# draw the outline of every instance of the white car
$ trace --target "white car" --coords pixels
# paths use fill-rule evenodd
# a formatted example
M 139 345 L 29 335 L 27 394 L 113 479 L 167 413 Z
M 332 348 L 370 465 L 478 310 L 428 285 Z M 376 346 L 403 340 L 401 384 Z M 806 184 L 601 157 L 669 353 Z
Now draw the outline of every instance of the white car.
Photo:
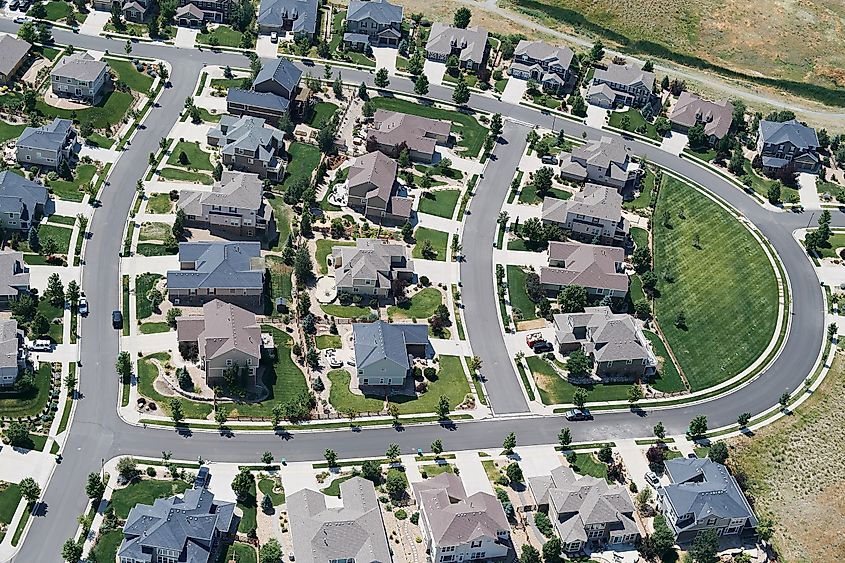
M 25 23 L 30 21 L 30 18 L 23 16 L 19 16 L 14 19 L 14 23 L 21 24 Z
M 272 43 L 277 43 L 278 41 L 278 36 L 277 32 L 273 31 L 270 35 L 270 39 Z
M 85 297 L 81 297 L 78 303 L 78 311 L 82 316 L 86 316 L 89 312 L 87 299 Z
M 52 341 L 45 339 L 39 339 L 34 342 L 30 345 L 30 349 L 34 351 L 43 351 L 47 352 L 51 351 L 52 347 Z

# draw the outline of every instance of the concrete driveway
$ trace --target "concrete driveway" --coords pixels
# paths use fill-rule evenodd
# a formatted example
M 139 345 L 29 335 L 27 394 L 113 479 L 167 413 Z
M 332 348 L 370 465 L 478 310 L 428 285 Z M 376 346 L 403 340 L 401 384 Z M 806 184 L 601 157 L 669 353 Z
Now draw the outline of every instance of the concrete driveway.
M 817 177 L 815 174 L 803 173 L 799 173 L 798 176 L 800 202 L 803 207 L 808 210 L 813 209 L 821 209 L 821 205 L 817 188 Z
M 609 111 L 598 106 L 587 104 L 587 110 L 586 125 L 593 128 L 601 129 L 606 123 L 608 112 Z
M 396 75 L 396 61 L 398 54 L 398 49 L 390 47 L 373 47 L 373 54 L 376 61 L 376 69 L 386 68 L 389 75 Z
M 680 155 L 680 154 L 688 144 L 688 138 L 686 134 L 673 131 L 668 134 L 668 136 L 663 138 L 661 142 L 660 148 L 674 155 Z
M 494 494 L 493 488 L 487 476 L 486 472 L 476 451 L 462 451 L 456 453 L 456 457 L 454 463 L 460 472 L 460 476 L 467 494 L 471 495 L 477 492 L 485 492 L 490 494 Z
M 519 104 L 527 88 L 527 81 L 512 77 L 508 81 L 500 99 L 504 102 L 514 104 Z
M 270 36 L 266 35 L 259 35 L 256 44 L 256 52 L 260 58 L 276 58 L 278 50 L 278 44 L 271 41 Z
M 104 26 L 107 24 L 111 17 L 110 12 L 91 10 L 86 19 L 80 26 L 80 34 L 97 36 L 104 30 Z
M 446 70 L 445 63 L 428 60 L 424 61 L 424 73 L 428 78 L 430 84 L 437 85 L 442 85 L 443 80 Z
M 178 27 L 174 43 L 176 47 L 185 48 L 193 48 L 195 45 L 197 35 L 200 30 L 182 27 Z

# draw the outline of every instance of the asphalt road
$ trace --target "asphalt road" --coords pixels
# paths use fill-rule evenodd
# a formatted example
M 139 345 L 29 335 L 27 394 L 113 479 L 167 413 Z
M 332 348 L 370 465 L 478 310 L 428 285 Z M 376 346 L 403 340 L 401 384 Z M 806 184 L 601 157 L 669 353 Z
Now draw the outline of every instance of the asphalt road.
M 297 433 L 285 436 L 242 432 L 225 438 L 208 431 L 185 437 L 169 430 L 141 429 L 120 421 L 114 407 L 120 388 L 113 368 L 120 336 L 110 325 L 110 311 L 120 306 L 118 256 L 136 180 L 145 174 L 148 153 L 158 149 L 158 140 L 168 132 L 182 108 L 184 99 L 191 95 L 203 63 L 246 67 L 246 58 L 236 55 L 137 43 L 132 54 L 165 59 L 173 65 L 172 84 L 127 149 L 132 152 L 118 161 L 90 226 L 93 235 L 86 250 L 83 284 L 92 312 L 82 323 L 80 386 L 81 391 L 64 454 L 65 459 L 52 478 L 31 529 L 15 561 L 58 561 L 61 545 L 77 528 L 76 517 L 85 510 L 84 481 L 89 472 L 100 470 L 100 460 L 123 454 L 158 456 L 167 449 L 183 460 L 201 457 L 217 461 L 256 460 L 265 449 L 292 460 L 320 459 L 326 447 L 336 450 L 342 458 L 381 454 L 392 441 L 408 452 L 441 438 L 447 449 L 496 447 L 508 432 L 516 432 L 521 445 L 552 443 L 564 421 L 561 417 L 506 417 L 476 422 L 462 422 L 449 427 L 429 425 L 397 430 L 383 428 Z M 808 224 L 807 214 L 771 213 L 717 175 L 643 142 L 628 140 L 634 152 L 694 180 L 729 202 L 759 228 L 781 257 L 792 284 L 793 311 L 791 332 L 781 355 L 762 376 L 731 395 L 701 404 L 640 413 L 620 412 L 597 416 L 594 422 L 571 425 L 575 441 L 650 436 L 652 425 L 661 420 L 669 433 L 682 433 L 693 416 L 706 413 L 712 427 L 732 423 L 741 411 L 759 412 L 777 403 L 780 393 L 798 387 L 812 368 L 823 341 L 822 295 L 809 261 L 789 233 Z M 473 348 L 481 353 L 487 374 L 490 398 L 498 413 L 526 410 L 512 369 L 501 369 L 503 345 L 495 317 L 496 298 L 492 280 L 492 240 L 500 202 L 510 182 L 513 171 L 494 173 L 520 153 L 500 144 L 470 208 L 463 244 L 469 261 L 462 265 L 463 297 L 467 307 L 467 324 Z M 544 127 L 565 128 L 568 134 L 593 138 L 610 134 L 519 106 L 511 106 L 489 98 L 473 95 L 469 106 Z M 125 43 L 55 30 L 56 41 L 80 48 L 121 52 Z M 372 84 L 372 73 L 343 69 L 344 80 Z M 432 85 L 429 97 L 450 100 L 451 89 Z M 392 77 L 390 88 L 411 93 L 411 81 Z M 505 138 L 516 145 L 517 125 L 507 124 Z M 0 31 L 16 32 L 17 25 L 2 19 Z M 845 216 L 835 215 L 833 224 L 845 226 Z M 322 75 L 322 66 L 310 67 L 311 74 Z

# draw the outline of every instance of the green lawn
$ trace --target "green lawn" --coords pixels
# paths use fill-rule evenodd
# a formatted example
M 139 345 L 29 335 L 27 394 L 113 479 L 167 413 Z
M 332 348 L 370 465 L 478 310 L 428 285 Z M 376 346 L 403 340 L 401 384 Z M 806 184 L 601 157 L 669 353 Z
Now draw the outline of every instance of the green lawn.
M 262 494 L 266 494 L 270 496 L 274 506 L 279 506 L 285 502 L 285 494 L 283 490 L 279 493 L 273 491 L 275 483 L 272 479 L 266 478 L 258 481 L 258 489 Z
M 525 279 L 528 272 L 520 267 L 513 265 L 507 265 L 506 269 L 507 275 L 508 291 L 512 308 L 519 309 L 522 313 L 522 320 L 532 320 L 538 318 L 536 314 L 536 305 L 528 296 L 525 289 Z
M 646 130 L 642 135 L 660 142 L 662 138 L 657 132 L 653 123 L 646 121 L 641 112 L 633 107 L 625 111 L 611 111 L 608 123 L 611 126 L 631 132 L 637 132 L 638 128 L 645 126 Z M 629 117 L 629 124 L 627 128 L 622 128 L 622 118 L 625 114 Z
M 235 542 L 228 547 L 228 551 L 226 553 L 226 562 L 233 560 L 239 563 L 257 563 L 257 556 L 256 549 L 249 544 L 241 542 Z
M 768 198 L 768 191 L 771 186 L 776 185 L 780 185 L 782 201 L 789 202 L 796 202 L 800 200 L 797 189 L 785 186 L 780 181 L 766 178 L 758 174 L 753 168 L 750 161 L 746 159 L 743 165 L 744 174 L 751 179 L 751 188 L 764 198 Z
M 286 265 L 280 257 L 272 255 L 266 255 L 267 266 L 271 276 L 270 283 L 271 296 L 274 304 L 277 297 L 283 297 L 289 300 L 292 298 L 292 268 Z
M 429 240 L 434 250 L 437 254 L 434 260 L 439 261 L 445 261 L 449 234 L 444 232 L 424 227 L 418 227 L 414 233 L 415 244 L 412 251 L 412 257 L 418 259 L 425 259 L 422 255 L 422 247 L 425 240 Z
M 49 182 L 49 187 L 55 196 L 61 199 L 72 201 L 81 202 L 85 194 L 79 188 L 91 182 L 97 170 L 96 166 L 92 164 L 81 164 L 76 167 L 73 174 L 74 178 L 70 181 L 64 180 L 54 180 Z
M 50 223 L 70 226 L 74 226 L 76 222 L 76 217 L 71 217 L 53 214 L 47 217 L 47 222 Z
M 320 161 L 321 155 L 319 150 L 316 146 L 298 142 L 292 142 L 288 148 L 288 157 L 289 161 L 285 171 L 285 175 L 282 184 L 282 188 L 285 189 L 293 185 L 298 181 L 303 180 L 310 180 Z
M 338 349 L 342 347 L 342 341 L 340 335 L 327 334 L 329 335 L 320 335 L 315 338 L 317 348 L 322 350 L 331 348 Z
M 328 486 L 320 490 L 322 493 L 328 496 L 340 497 L 340 485 L 344 482 L 352 478 L 355 475 L 349 474 L 340 476 L 333 479 Z
M 427 478 L 432 478 L 443 473 L 454 473 L 454 466 L 450 464 L 446 463 L 438 463 L 434 464 L 429 464 L 421 466 L 420 470 L 425 472 Z
M 464 177 L 464 173 L 457 169 L 450 167 L 443 169 L 439 166 L 435 166 L 422 164 L 413 165 L 415 170 L 424 174 L 429 170 L 432 176 L 440 176 L 454 180 L 462 180 Z
M 215 78 L 210 81 L 211 88 L 227 90 L 229 88 L 244 88 L 251 80 L 247 77 L 240 78 L 233 78 L 229 79 L 223 78 Z
M 659 336 L 655 333 L 650 331 L 644 330 L 644 336 L 651 342 L 653 350 L 658 359 L 659 367 L 657 376 L 652 384 L 655 389 L 665 392 L 676 392 L 685 391 L 686 387 L 677 369 L 669 356 L 665 346 Z
M 532 205 L 542 203 L 544 198 L 540 197 L 532 182 L 527 182 L 521 189 L 518 200 L 521 203 Z M 572 197 L 572 193 L 568 192 L 568 191 L 552 187 L 546 196 L 559 199 L 566 200 Z
M 375 311 L 367 307 L 351 305 L 327 304 L 320 305 L 320 306 L 324 313 L 330 316 L 342 318 L 357 318 L 366 317 Z
M 637 248 L 644 247 L 648 248 L 648 231 L 640 227 L 630 227 L 630 234 Z
M 454 211 L 461 193 L 459 189 L 445 189 L 427 192 L 421 196 L 418 212 L 421 212 L 449 219 L 454 215 Z
M 845 233 L 839 232 L 833 232 L 829 238 L 827 245 L 818 249 L 818 254 L 823 258 L 840 258 L 836 250 L 845 247 Z
M 207 174 L 180 169 L 167 167 L 159 171 L 160 178 L 164 180 L 181 181 L 209 185 L 213 185 L 213 177 Z
M 664 178 L 653 223 L 654 251 L 659 297 L 655 301 L 655 313 L 666 338 L 687 377 L 693 391 L 708 387 L 736 375 L 760 356 L 774 335 L 778 305 L 778 288 L 773 269 L 761 246 L 741 223 L 712 200 L 683 182 L 672 178 Z M 686 315 L 686 328 L 679 328 L 674 324 L 680 311 Z M 669 226 L 664 226 L 663 212 L 669 212 Z M 699 249 L 693 246 L 695 235 L 699 236 Z
M 240 47 L 243 34 L 228 26 L 223 25 L 210 31 L 206 34 L 199 33 L 196 38 L 196 42 L 201 44 L 208 45 L 212 44 L 211 38 L 214 37 L 218 40 L 218 45 L 230 47 Z
M 617 400 L 623 400 L 627 398 L 627 391 L 630 386 L 624 383 L 612 384 L 575 385 L 557 375 L 549 363 L 541 357 L 532 355 L 525 358 L 537 385 L 541 400 L 545 405 L 572 403 L 573 395 L 576 389 L 582 388 L 588 391 L 588 402 L 593 402 Z
M 465 148 L 465 155 L 469 157 L 477 157 L 480 152 L 488 132 L 487 128 L 483 126 L 472 116 L 454 111 L 441 109 L 420 103 L 391 97 L 378 96 L 373 98 L 371 102 L 375 109 L 385 109 L 435 119 L 444 120 L 452 122 L 452 133 L 462 135 L 458 145 Z
M 213 167 L 210 160 L 210 154 L 201 149 L 198 142 L 179 141 L 173 149 L 170 155 L 166 161 L 168 165 L 177 166 L 183 166 L 200 170 L 212 171 Z M 184 151 L 187 161 L 184 165 L 180 160 L 180 155 Z
M 581 475 L 587 475 L 599 478 L 607 479 L 607 465 L 597 460 L 593 453 L 576 453 L 576 463 L 572 467 L 573 471 Z
M 470 389 L 462 366 L 458 357 L 440 355 L 440 370 L 436 380 L 429 383 L 428 390 L 416 398 L 397 396 L 390 397 L 390 402 L 397 403 L 401 414 L 414 414 L 434 412 L 441 395 L 447 395 L 453 408 L 462 402 Z M 329 372 L 328 377 L 332 383 L 330 391 L 330 403 L 340 412 L 347 411 L 351 408 L 361 412 L 378 412 L 382 410 L 383 404 L 383 398 L 364 396 L 354 394 L 349 390 L 350 376 L 348 371 L 342 369 Z
M 355 246 L 355 242 L 349 241 L 342 241 L 327 239 L 318 239 L 316 242 L 316 262 L 322 275 L 328 273 L 327 257 L 332 251 L 332 247 L 337 246 Z
M 113 491 L 110 503 L 119 518 L 126 519 L 131 509 L 137 504 L 147 504 L 152 505 L 155 499 L 164 498 L 177 494 L 182 494 L 188 487 L 188 483 L 181 480 L 171 480 L 144 479 L 134 481 L 124 488 Z
M 123 539 L 123 535 L 122 530 L 118 529 L 101 534 L 95 546 L 92 550 L 93 559 L 97 561 L 108 562 L 114 561 L 119 547 Z
M 37 310 L 43 314 L 50 322 L 50 327 L 48 336 L 57 343 L 62 343 L 62 326 L 61 322 L 57 323 L 52 322 L 57 318 L 60 322 L 63 317 L 64 311 L 63 306 L 57 307 L 53 306 L 47 299 L 40 299 L 37 306 Z
M 70 240 L 72 233 L 72 229 L 64 226 L 54 225 L 48 223 L 40 226 L 39 229 L 39 234 L 40 240 L 43 244 L 44 240 L 49 237 L 53 238 L 57 244 L 58 249 L 57 254 L 64 255 L 68 255 L 70 244 Z
M 442 295 L 440 291 L 432 286 L 421 290 L 409 299 L 398 305 L 389 307 L 388 314 L 395 318 L 403 318 L 426 319 L 432 316 L 439 305 L 443 303 Z
M 171 250 L 167 248 L 160 243 L 145 243 L 147 242 L 137 244 L 137 255 L 150 257 L 159 256 L 177 255 L 177 250 Z
M 646 167 L 646 172 L 643 178 L 640 188 L 640 193 L 632 200 L 623 202 L 623 207 L 628 210 L 644 209 L 649 207 L 651 203 L 652 197 L 651 193 L 654 187 L 654 174 L 650 168 Z
M 10 124 L 0 120 L 0 143 L 4 142 L 11 139 L 15 139 L 20 136 L 20 135 L 26 127 L 26 124 Z
M 167 403 L 169 399 L 156 391 L 154 387 L 154 382 L 158 375 L 158 370 L 151 360 L 155 359 L 164 364 L 171 359 L 167 352 L 158 352 L 146 356 L 138 360 L 138 390 L 140 394 L 157 403 L 158 407 L 163 414 L 169 416 L 170 410 Z M 185 417 L 191 419 L 206 419 L 213 410 L 213 405 L 206 403 L 199 403 L 183 399 L 181 401 Z
M 494 85 L 495 91 L 501 94 L 505 90 L 507 83 L 509 79 L 507 78 L 503 78 L 501 79 L 496 81 Z
M 336 104 L 329 102 L 317 102 L 311 111 L 307 123 L 311 126 L 318 129 L 322 127 L 335 113 L 339 109 Z
M 249 492 L 244 500 L 237 502 L 237 507 L 241 509 L 243 514 L 238 526 L 238 532 L 243 533 L 248 533 L 257 527 L 256 519 L 257 517 L 257 505 L 256 484 L 254 478 L 251 483 Z
M 154 287 L 159 280 L 163 279 L 162 275 L 155 273 L 147 273 L 139 275 L 136 279 L 136 312 L 138 321 L 152 316 L 153 312 L 152 304 L 147 297 L 148 292 Z
M 139 331 L 143 334 L 150 334 L 168 332 L 172 329 L 166 322 L 147 322 L 149 323 L 144 323 L 139 326 Z
M 146 212 L 153 214 L 166 214 L 171 212 L 173 208 L 173 203 L 168 194 L 164 193 L 156 193 L 148 196 L 146 207 Z
M 90 120 L 95 129 L 102 129 L 114 124 L 120 123 L 133 102 L 133 97 L 129 92 L 112 91 L 98 105 L 89 108 L 76 110 L 60 109 L 47 105 L 42 98 L 36 102 L 36 111 L 48 118 L 57 117 L 82 121 Z
M 105 61 L 109 66 L 117 75 L 119 80 L 127 84 L 130 89 L 140 93 L 148 93 L 153 83 L 153 78 L 146 74 L 137 70 L 132 62 L 124 59 L 106 58 Z
M 167 234 L 171 232 L 171 227 L 168 223 L 153 222 L 148 223 L 144 223 L 141 228 L 139 234 L 139 241 L 163 241 Z
M 845 201 L 845 187 L 837 183 L 828 181 L 824 181 L 819 178 L 816 183 L 817 191 L 818 194 L 823 195 L 828 194 L 834 198 L 837 202 L 841 202 Z
M 14 483 L 0 482 L 0 523 L 7 525 L 10 524 L 16 510 L 20 503 L 22 496 L 19 485 Z

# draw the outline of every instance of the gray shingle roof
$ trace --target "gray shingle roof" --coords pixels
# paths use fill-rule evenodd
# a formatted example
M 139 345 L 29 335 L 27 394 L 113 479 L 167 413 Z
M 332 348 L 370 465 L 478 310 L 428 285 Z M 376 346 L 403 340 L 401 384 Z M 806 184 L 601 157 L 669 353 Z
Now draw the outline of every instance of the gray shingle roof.
M 385 0 L 350 0 L 347 12 L 346 20 L 360 21 L 366 18 L 372 19 L 376 22 L 383 25 L 389 25 L 393 23 L 401 23 L 403 16 L 403 7 L 398 5 L 391 4 Z
M 32 219 L 38 205 L 45 206 L 48 199 L 48 192 L 46 188 L 11 171 L 1 171 L 0 176 L 0 213 L 20 213 L 22 219 L 28 221 Z
M 798 148 L 807 150 L 819 148 L 819 142 L 815 129 L 806 126 L 793 119 L 785 122 L 777 122 L 762 120 L 759 126 L 759 133 L 763 141 L 766 143 L 777 145 L 788 142 Z
M 263 202 L 263 183 L 256 174 L 224 170 L 219 181 L 215 182 L 210 191 L 196 191 L 186 190 L 180 193 L 179 207 L 185 210 L 186 214 L 197 216 L 201 214 L 203 204 L 224 207 L 235 207 L 258 212 Z
M 204 12 L 193 3 L 189 3 L 179 7 L 176 11 L 175 15 L 177 19 L 181 17 L 185 17 L 189 16 L 194 19 L 201 21 L 204 17 Z
M 8 250 L 10 251 L 0 251 L 0 296 L 9 297 L 16 297 L 19 293 L 19 288 L 29 288 L 30 280 L 30 275 L 23 259 L 23 255 L 21 252 Z
M 568 200 L 562 200 L 548 197 L 543 200 L 542 215 L 543 220 L 561 223 L 565 222 L 567 213 L 581 214 L 589 218 L 597 218 L 615 222 L 619 222 L 622 217 L 622 205 L 623 199 L 618 190 L 591 183 L 587 183 L 582 191 L 574 195 Z
M 265 109 L 282 113 L 286 112 L 290 103 L 288 99 L 269 92 L 259 92 L 237 88 L 229 88 L 227 94 L 227 103 L 233 103 L 242 104 Z
M 0 73 L 6 76 L 10 75 L 26 56 L 33 45 L 10 35 L 2 35 L 0 38 Z
M 374 151 L 356 158 L 350 167 L 347 182 L 347 186 L 356 186 L 367 183 L 372 183 L 376 189 L 366 194 L 368 198 L 377 196 L 387 202 L 393 192 L 398 167 L 396 161 L 378 151 Z
M 20 147 L 56 151 L 60 151 L 63 147 L 69 135 L 71 135 L 73 122 L 67 119 L 56 118 L 51 122 L 39 127 L 26 127 L 16 142 L 16 146 Z
M 565 46 L 556 46 L 543 41 L 538 41 L 520 40 L 514 51 L 514 56 L 526 55 L 532 59 L 545 62 L 548 66 L 557 64 L 565 68 L 569 68 L 573 57 L 574 53 L 571 49 Z
M 628 276 L 623 272 L 617 271 L 617 264 L 621 264 L 624 259 L 624 252 L 622 248 L 595 245 L 553 241 L 549 243 L 548 253 L 550 261 L 564 261 L 564 266 L 542 267 L 540 273 L 541 283 L 557 285 L 578 285 L 588 288 L 600 288 L 619 291 L 628 291 Z
M 460 49 L 459 60 L 464 61 L 479 63 L 483 60 L 489 33 L 484 29 L 476 26 L 462 29 L 439 22 L 434 22 L 431 27 L 429 38 L 425 47 L 426 51 L 444 56 L 449 56 L 454 48 Z
M 254 313 L 228 303 L 216 299 L 203 305 L 203 313 L 202 317 L 190 316 L 177 318 L 177 337 L 179 341 L 195 341 L 199 343 L 201 356 L 207 359 L 214 359 L 234 349 L 256 359 L 256 365 L 261 356 L 261 332 Z M 197 320 L 201 321 L 201 331 L 197 333 L 198 324 Z
M 63 57 L 51 72 L 51 76 L 71 78 L 80 81 L 94 81 L 103 71 L 107 71 L 108 67 L 106 63 L 95 59 L 91 55 L 86 52 L 77 52 Z
M 273 127 L 265 125 L 265 119 L 249 116 L 237 117 L 226 115 L 221 118 L 218 127 L 209 131 L 208 137 L 220 138 L 222 147 L 222 154 L 234 155 L 236 150 L 247 151 L 254 154 L 254 157 L 263 162 L 268 162 L 275 156 L 273 146 L 275 141 L 275 146 L 283 146 L 283 135 L 281 131 Z
M 414 115 L 378 109 L 373 118 L 373 126 L 367 130 L 367 137 L 373 137 L 380 144 L 397 147 L 403 144 L 410 150 L 426 154 L 433 154 L 437 143 L 436 137 L 448 137 L 451 130 L 451 122 L 432 119 Z
M 572 343 L 580 343 L 584 349 L 585 353 L 592 354 L 596 361 L 643 360 L 653 364 L 655 360 L 644 335 L 629 315 L 613 313 L 609 307 L 599 306 L 595 307 L 587 307 L 583 313 L 558 314 L 553 316 L 556 338 L 559 344 Z
M 682 92 L 669 117 L 671 122 L 686 127 L 693 127 L 699 122 L 703 124 L 706 135 L 711 135 L 719 139 L 723 138 L 729 131 L 732 123 L 733 106 L 731 102 L 724 100 L 715 102 L 703 99 L 687 91 Z
M 653 72 L 644 71 L 632 64 L 619 65 L 621 64 L 610 63 L 606 70 L 602 69 L 597 69 L 594 74 L 594 81 L 605 81 L 624 85 L 631 86 L 641 83 L 650 91 L 652 91 L 655 79 L 655 76 Z
M 332 248 L 335 282 L 337 287 L 351 287 L 356 279 L 371 280 L 373 287 L 390 289 L 391 283 L 394 278 L 394 271 L 399 270 L 407 271 L 413 269 L 413 263 L 408 258 L 405 246 L 380 239 L 358 238 L 354 247 L 346 246 L 337 246 Z
M 260 26 L 281 26 L 286 19 L 294 19 L 292 30 L 295 33 L 307 33 L 311 34 L 315 33 L 318 5 L 318 0 L 261 0 L 257 18 Z
M 406 369 L 410 368 L 407 349 L 408 345 L 422 345 L 428 343 L 428 328 L 426 324 L 396 324 L 388 323 L 379 320 L 373 323 L 353 323 L 353 332 L 356 366 L 360 369 L 382 360 L 387 359 Z
M 13 368 L 18 366 L 21 351 L 22 337 L 18 330 L 17 320 L 10 320 L 0 321 L 0 368 Z
M 196 242 L 196 243 L 179 243 L 179 262 L 195 263 L 195 269 L 167 271 L 167 285 L 169 289 L 227 288 L 234 289 L 263 289 L 264 264 L 260 254 L 260 242 Z
M 270 81 L 276 82 L 292 93 L 301 79 L 302 71 L 289 60 L 285 58 L 279 57 L 274 61 L 264 64 L 253 82 L 253 88 L 257 88 L 263 83 Z

